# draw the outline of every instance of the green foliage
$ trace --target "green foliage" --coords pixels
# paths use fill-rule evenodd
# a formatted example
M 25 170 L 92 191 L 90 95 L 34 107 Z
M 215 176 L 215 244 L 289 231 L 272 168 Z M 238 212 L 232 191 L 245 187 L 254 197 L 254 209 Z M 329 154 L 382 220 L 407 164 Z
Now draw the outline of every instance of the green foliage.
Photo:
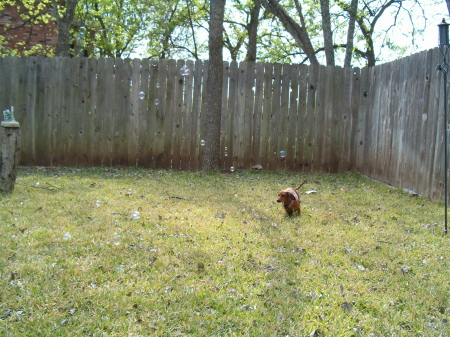
M 21 18 L 29 27 L 38 26 L 44 26 L 55 22 L 52 9 L 52 5 L 50 0 L 20 0 L 18 1 L 10 0 L 0 2 L 0 12 L 4 9 L 6 5 L 17 7 Z M 52 56 L 54 53 L 54 48 L 45 45 L 41 43 L 38 43 L 29 49 L 25 49 L 25 45 L 26 41 L 20 41 L 16 44 L 14 49 L 7 48 L 7 39 L 15 35 L 14 31 L 16 27 L 9 24 L 6 24 L 0 36 L 0 56 L 27 56 L 35 54 L 46 56 Z
M 258 171 L 212 174 L 155 170 L 101 168 L 89 169 L 30 169 L 20 169 L 14 194 L 0 196 L 0 272 L 0 334 L 7 336 L 152 336 L 190 335 L 195 336 L 446 336 L 450 331 L 448 320 L 450 315 L 448 237 L 442 235 L 443 205 L 370 180 L 357 174 L 274 173 Z M 289 218 L 275 201 L 278 190 L 296 186 L 306 178 L 308 183 L 301 189 L 303 213 L 300 217 Z

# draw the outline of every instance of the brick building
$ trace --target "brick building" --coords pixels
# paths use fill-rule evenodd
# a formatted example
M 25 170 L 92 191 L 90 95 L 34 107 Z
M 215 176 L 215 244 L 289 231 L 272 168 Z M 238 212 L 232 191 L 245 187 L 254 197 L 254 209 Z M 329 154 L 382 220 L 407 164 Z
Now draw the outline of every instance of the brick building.
M 58 30 L 55 20 L 51 20 L 46 24 L 38 16 L 31 20 L 24 21 L 19 15 L 26 9 L 20 7 L 5 5 L 5 9 L 0 12 L 0 34 L 5 40 L 0 49 L 0 55 L 8 54 L 12 50 L 16 50 L 19 55 L 34 55 L 38 56 L 43 55 L 48 55 L 51 50 L 56 46 Z M 47 10 L 42 11 L 43 15 L 51 13 L 52 9 L 50 6 Z

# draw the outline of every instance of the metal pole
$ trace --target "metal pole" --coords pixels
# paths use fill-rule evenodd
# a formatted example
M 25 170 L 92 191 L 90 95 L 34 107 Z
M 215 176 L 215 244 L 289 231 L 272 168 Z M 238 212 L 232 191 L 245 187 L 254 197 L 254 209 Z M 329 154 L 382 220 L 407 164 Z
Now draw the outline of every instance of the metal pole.
M 447 170 L 448 172 L 447 147 L 447 109 L 447 71 L 443 71 L 444 91 L 444 168 L 445 172 L 444 173 L 445 205 L 445 218 L 444 233 L 447 234 L 448 228 L 448 177 Z M 446 58 L 444 55 L 444 65 L 446 65 Z

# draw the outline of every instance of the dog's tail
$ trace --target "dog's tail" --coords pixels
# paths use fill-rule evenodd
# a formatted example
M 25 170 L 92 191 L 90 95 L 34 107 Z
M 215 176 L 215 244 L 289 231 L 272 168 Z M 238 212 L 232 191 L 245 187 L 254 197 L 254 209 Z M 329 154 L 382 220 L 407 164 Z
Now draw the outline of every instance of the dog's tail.
M 307 181 L 306 180 L 302 182 L 297 189 L 297 190 L 301 188 Z

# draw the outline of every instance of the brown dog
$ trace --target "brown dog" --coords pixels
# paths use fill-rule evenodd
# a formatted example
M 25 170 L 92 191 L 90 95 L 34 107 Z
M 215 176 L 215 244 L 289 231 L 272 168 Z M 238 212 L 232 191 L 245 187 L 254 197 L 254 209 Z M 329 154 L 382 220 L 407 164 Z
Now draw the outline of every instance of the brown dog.
M 286 189 L 279 192 L 277 202 L 283 203 L 282 204 L 285 210 L 288 214 L 290 217 L 295 211 L 299 216 L 301 213 L 300 202 L 300 198 L 298 193 L 297 190 L 301 187 L 307 182 L 305 180 L 297 189 L 289 188 Z

